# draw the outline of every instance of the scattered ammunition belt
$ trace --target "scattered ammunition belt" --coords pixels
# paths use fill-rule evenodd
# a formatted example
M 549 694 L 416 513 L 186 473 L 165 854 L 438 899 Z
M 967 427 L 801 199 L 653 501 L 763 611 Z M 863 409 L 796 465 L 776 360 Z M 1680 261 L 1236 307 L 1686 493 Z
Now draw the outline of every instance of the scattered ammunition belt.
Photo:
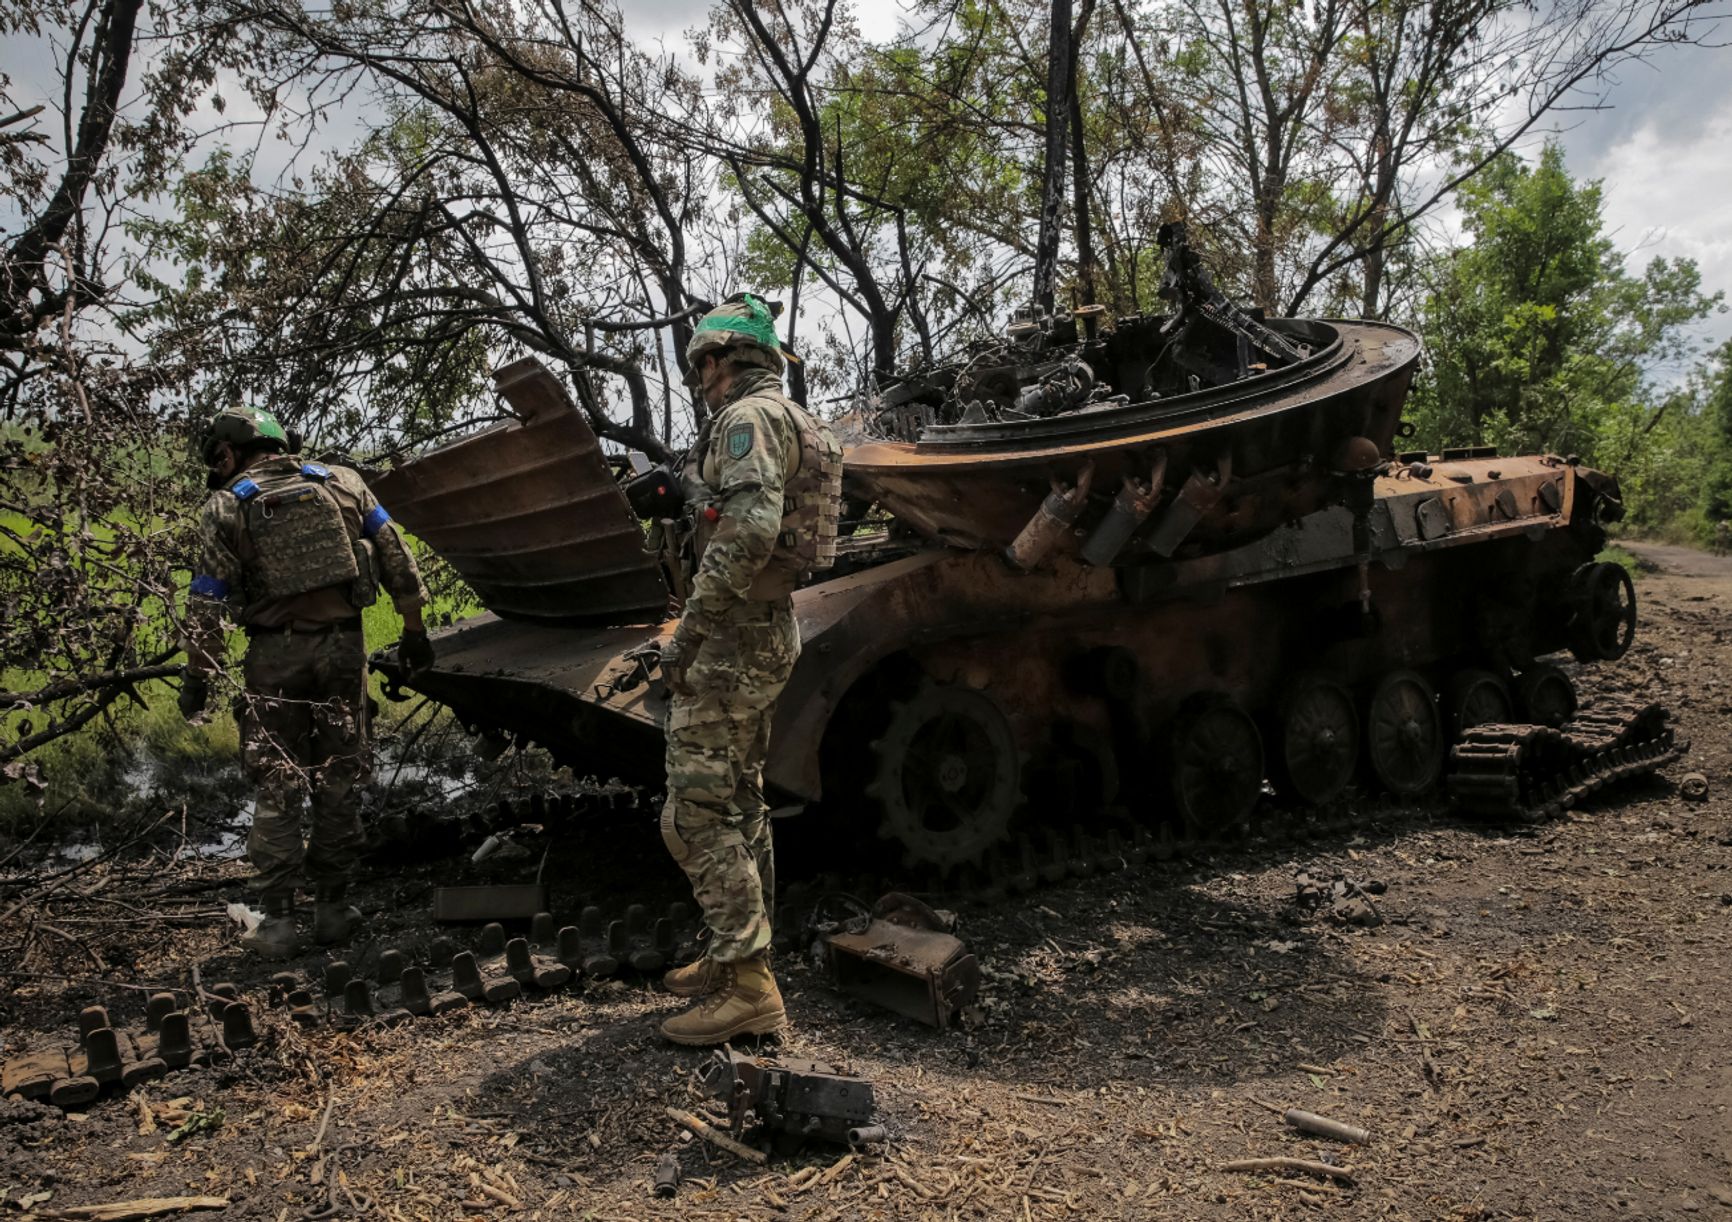
M 1446 789 L 1459 806 L 1472 814 L 1535 823 L 1556 818 L 1608 784 L 1650 773 L 1682 754 L 1689 744 L 1678 742 L 1664 706 L 1626 701 L 1604 701 L 1560 727 L 1516 724 L 1487 724 L 1469 729 L 1452 751 Z

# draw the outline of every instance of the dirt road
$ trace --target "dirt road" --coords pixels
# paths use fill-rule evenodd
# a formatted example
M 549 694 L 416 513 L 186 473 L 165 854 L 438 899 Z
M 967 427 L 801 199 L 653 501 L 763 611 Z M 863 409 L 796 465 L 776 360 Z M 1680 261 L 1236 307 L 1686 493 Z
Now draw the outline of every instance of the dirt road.
M 1715 555 L 1698 549 L 1648 542 L 1624 541 L 1620 546 L 1638 557 L 1643 564 L 1669 576 L 1702 579 L 1706 584 L 1704 590 L 1717 583 L 1723 586 L 1732 579 L 1732 555 Z
M 989 975 L 980 1014 L 967 1030 L 939 1034 L 838 998 L 794 955 L 781 959 L 794 1030 L 781 1052 L 847 1063 L 872 1077 L 895 1139 L 883 1154 L 817 1152 L 757 1169 L 678 1138 L 662 1109 L 693 1104 L 691 1073 L 702 1057 L 661 1044 L 652 1025 L 675 1004 L 644 982 L 594 984 L 578 993 L 357 1034 L 286 1029 L 230 1071 L 185 1073 L 67 1119 L 0 1104 L 0 1181 L 20 1195 L 53 1192 L 39 1207 L 196 1193 L 230 1198 L 225 1217 L 273 1219 L 333 1216 L 560 1218 L 1282 1218 L 1648 1218 L 1732 1215 L 1732 696 L 1732 560 L 1632 544 L 1656 568 L 1639 582 L 1644 624 L 1634 650 L 1595 681 L 1667 701 L 1694 747 L 1665 777 L 1609 794 L 1564 821 L 1531 830 L 1463 825 L 1441 804 L 1406 810 L 1369 802 L 1333 826 L 1275 827 L 1249 844 L 1170 865 L 1079 880 L 993 908 L 963 904 L 964 931 Z M 1302 870 L 1386 881 L 1377 928 L 1339 927 L 1295 907 L 1293 877 Z M 184 928 L 139 965 L 141 975 L 176 979 L 189 963 L 232 965 L 216 930 Z M 1301 1107 L 1371 1129 L 1371 1145 L 1348 1149 L 1291 1134 L 1265 1104 Z M 1335 1157 L 1352 1168 L 1352 1184 L 1221 1170 L 1231 1159 Z M 180 1095 L 224 1112 L 221 1126 L 169 1143 L 163 1104 Z M 35 984 L 11 1014 L 64 1014 L 107 993 Z M 677 1147 L 688 1177 L 676 1202 L 651 1200 L 647 1185 L 658 1154 Z M 1688 770 L 1709 777 L 1707 802 L 1683 801 L 1673 783 Z M 408 880 L 380 880 L 374 905 L 413 893 Z M 12 1044 L 41 1038 L 19 1022 L 3 1033 Z

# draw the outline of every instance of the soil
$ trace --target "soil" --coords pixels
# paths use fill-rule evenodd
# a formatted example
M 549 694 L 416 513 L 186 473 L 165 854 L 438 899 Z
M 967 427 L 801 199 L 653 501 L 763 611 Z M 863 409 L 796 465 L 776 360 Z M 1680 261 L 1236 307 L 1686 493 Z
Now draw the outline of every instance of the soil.
M 1410 808 L 1366 800 L 1328 824 L 1279 820 L 1246 844 L 1066 883 L 995 905 L 950 900 L 986 973 L 982 1000 L 963 1028 L 940 1033 L 837 995 L 797 952 L 776 961 L 793 1026 L 774 1051 L 843 1065 L 871 1077 L 892 1141 L 859 1154 L 820 1148 L 755 1166 L 684 1136 L 663 1109 L 703 1107 L 693 1076 L 706 1054 L 664 1044 L 654 1026 L 680 1004 L 643 978 L 588 983 L 565 993 L 388 1028 L 298 1030 L 274 1016 L 263 1043 L 225 1069 L 184 1072 L 73 1114 L 0 1101 L 0 1185 L 41 1213 L 79 1204 L 195 1194 L 227 1199 L 221 1217 L 824 1218 L 1359 1218 L 1572 1218 L 1732 1216 L 1732 800 L 1732 559 L 1630 543 L 1643 565 L 1643 628 L 1631 653 L 1592 682 L 1666 702 L 1692 749 L 1661 776 L 1608 792 L 1564 820 L 1533 829 L 1464 824 L 1441 801 Z M 135 1015 L 141 995 L 111 982 L 185 987 L 196 964 L 205 983 L 233 978 L 263 1005 L 265 970 L 237 955 L 213 897 L 244 868 L 236 861 L 167 880 L 94 872 L 112 923 L 66 929 L 51 970 L 80 980 L 13 975 L 0 1013 L 5 1056 L 66 1036 L 77 1008 L 96 1000 Z M 562 911 L 619 891 L 650 901 L 679 894 L 647 812 L 621 812 L 548 864 Z M 373 940 L 347 952 L 357 962 L 427 935 L 427 887 L 461 872 L 458 858 L 393 867 L 361 889 Z M 1293 901 L 1299 872 L 1383 881 L 1377 927 L 1341 926 Z M 1287 1129 L 1277 1110 L 1295 1106 L 1370 1130 L 1368 1146 L 1342 1146 Z M 1350 1184 L 1296 1172 L 1225 1171 L 1232 1160 L 1281 1156 L 1346 1165 Z M 651 1197 L 655 1161 L 674 1150 L 685 1174 L 676 1201 Z M 1707 800 L 1685 801 L 1676 784 L 1689 771 L 1707 776 Z M 221 1121 L 171 1142 L 177 1122 L 221 1109 Z

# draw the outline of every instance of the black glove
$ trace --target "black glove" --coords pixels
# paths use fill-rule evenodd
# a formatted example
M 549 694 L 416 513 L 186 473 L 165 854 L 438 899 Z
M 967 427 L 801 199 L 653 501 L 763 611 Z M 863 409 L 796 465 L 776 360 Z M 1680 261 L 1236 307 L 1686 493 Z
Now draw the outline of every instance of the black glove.
M 404 629 L 398 647 L 398 656 L 410 676 L 414 676 L 431 669 L 435 662 L 435 653 L 426 632 Z
M 185 720 L 191 722 L 202 715 L 208 703 L 210 692 L 209 683 L 204 675 L 190 670 L 184 672 L 178 702 L 179 711 Z

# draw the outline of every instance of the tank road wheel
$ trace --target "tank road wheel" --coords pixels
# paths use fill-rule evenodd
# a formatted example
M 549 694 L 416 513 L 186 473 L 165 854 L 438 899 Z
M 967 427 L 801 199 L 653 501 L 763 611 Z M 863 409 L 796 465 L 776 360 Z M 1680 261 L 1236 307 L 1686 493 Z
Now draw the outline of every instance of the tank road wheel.
M 965 687 L 926 683 L 907 701 L 892 703 L 888 728 L 871 746 L 878 760 L 875 776 L 866 791 L 881 807 L 879 836 L 901 842 L 909 864 L 926 864 L 944 869 L 980 861 L 986 851 L 1006 838 L 1010 819 L 1020 801 L 1020 757 L 1009 723 L 990 697 Z
M 1616 660 L 1625 654 L 1634 638 L 1637 616 L 1636 596 L 1629 572 L 1621 565 L 1609 563 L 1588 564 L 1577 570 L 1572 580 L 1571 600 L 1572 614 L 1566 629 L 1570 652 L 1580 661 Z
M 1516 689 L 1517 702 L 1523 716 L 1528 722 L 1557 728 L 1574 717 L 1578 706 L 1577 694 L 1571 681 L 1559 668 L 1545 664 L 1538 664 L 1523 671 L 1517 678 Z
M 1351 782 L 1357 763 L 1360 737 L 1357 712 L 1351 693 L 1345 686 L 1323 675 L 1299 675 L 1282 703 L 1275 730 L 1270 763 L 1273 784 L 1282 795 L 1313 805 L 1322 805 L 1339 794 Z
M 1253 720 L 1234 700 L 1217 692 L 1191 696 L 1180 707 L 1169 730 L 1171 788 L 1180 819 L 1189 835 L 1203 835 L 1242 828 L 1248 821 L 1261 792 L 1264 775 L 1263 743 Z
M 1445 752 L 1444 726 L 1432 688 L 1419 674 L 1406 670 L 1391 672 L 1376 685 L 1367 709 L 1366 758 L 1374 777 L 1391 793 L 1404 798 L 1417 794 L 1434 784 L 1441 773 Z
M 1477 725 L 1507 723 L 1515 720 L 1515 703 L 1507 683 L 1498 675 L 1488 670 L 1473 668 L 1459 672 L 1451 678 L 1446 690 L 1445 705 L 1450 741 L 1457 741 L 1465 731 Z

